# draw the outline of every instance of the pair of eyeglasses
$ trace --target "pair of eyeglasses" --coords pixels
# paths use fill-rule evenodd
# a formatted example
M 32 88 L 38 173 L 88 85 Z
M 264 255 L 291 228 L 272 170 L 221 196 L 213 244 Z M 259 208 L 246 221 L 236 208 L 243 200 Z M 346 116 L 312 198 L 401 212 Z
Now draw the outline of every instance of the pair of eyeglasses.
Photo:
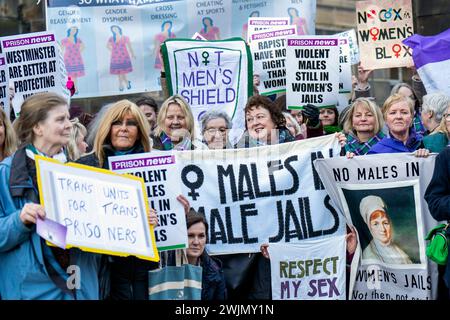
M 222 134 L 220 135 L 225 135 L 227 131 L 227 129 L 223 127 L 219 128 L 211 128 L 204 130 L 210 135 L 214 135 L 218 133 Z
M 450 121 L 450 113 L 446 114 L 445 115 L 444 113 L 443 118 L 448 121 L 449 119 Z
M 128 120 L 124 122 L 124 121 L 121 120 L 117 120 L 112 123 L 112 126 L 119 126 L 121 127 L 125 124 L 126 127 L 137 127 L 138 125 L 138 123 L 134 120 Z

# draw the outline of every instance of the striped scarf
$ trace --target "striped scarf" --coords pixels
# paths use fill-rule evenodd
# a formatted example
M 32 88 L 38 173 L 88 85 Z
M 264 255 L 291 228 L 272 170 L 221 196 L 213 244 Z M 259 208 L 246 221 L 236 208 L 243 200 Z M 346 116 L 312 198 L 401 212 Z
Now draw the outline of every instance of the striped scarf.
M 163 150 L 173 150 L 173 149 L 181 151 L 184 150 L 191 150 L 192 144 L 191 140 L 189 138 L 185 137 L 181 142 L 176 145 L 174 145 L 170 138 L 165 132 L 161 132 L 160 137 L 161 142 L 163 146 Z
M 356 155 L 365 155 L 369 151 L 371 147 L 380 141 L 385 137 L 385 135 L 381 130 L 380 132 L 371 138 L 366 142 L 360 142 L 356 136 L 351 132 L 346 135 L 347 139 L 347 143 L 345 146 L 345 151 L 354 153 Z

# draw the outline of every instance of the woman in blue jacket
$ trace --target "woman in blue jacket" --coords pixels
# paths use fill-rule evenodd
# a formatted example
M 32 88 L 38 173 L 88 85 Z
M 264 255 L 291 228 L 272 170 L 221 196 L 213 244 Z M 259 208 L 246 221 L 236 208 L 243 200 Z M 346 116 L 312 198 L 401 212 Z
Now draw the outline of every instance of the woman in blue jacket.
M 0 184 L 2 188 L 0 195 L 0 295 L 2 299 L 38 299 L 55 300 L 98 299 L 99 290 L 98 275 L 100 256 L 83 252 L 75 248 L 67 250 L 49 246 L 36 232 L 36 219 L 45 219 L 45 210 L 39 203 L 35 163 L 34 158 L 36 154 L 66 162 L 67 158 L 64 146 L 69 142 L 71 125 L 67 103 L 62 97 L 52 93 L 40 93 L 30 97 L 22 104 L 20 117 L 15 124 L 18 137 L 22 143 L 18 150 L 0 164 Z
M 385 122 L 389 130 L 389 136 L 385 137 L 376 144 L 372 146 L 367 154 L 389 153 L 414 152 L 417 157 L 426 157 L 429 155 L 429 151 L 423 147 L 423 136 L 415 131 L 413 127 L 414 113 L 414 103 L 411 99 L 400 94 L 395 94 L 387 98 L 384 104 L 382 110 Z

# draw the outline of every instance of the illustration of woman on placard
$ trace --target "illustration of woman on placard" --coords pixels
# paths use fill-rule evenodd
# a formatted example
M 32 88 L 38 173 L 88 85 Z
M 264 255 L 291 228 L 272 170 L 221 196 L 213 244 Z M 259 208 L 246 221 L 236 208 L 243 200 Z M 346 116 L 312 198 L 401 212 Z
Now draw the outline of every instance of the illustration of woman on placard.
M 78 36 L 79 31 L 78 27 L 72 26 L 67 31 L 67 37 L 61 40 L 61 44 L 62 52 L 68 76 L 74 83 L 76 89 L 75 94 L 78 94 L 78 90 L 77 79 L 85 75 L 84 61 L 83 63 L 82 53 L 85 48 L 84 44 Z
M 110 74 L 118 75 L 119 87 L 119 91 L 123 91 L 126 86 L 127 89 L 131 89 L 131 82 L 127 78 L 127 74 L 133 71 L 131 62 L 131 58 L 135 59 L 135 57 L 131 44 L 129 37 L 122 34 L 122 30 L 118 25 L 114 25 L 110 28 L 113 35 L 109 38 L 107 43 L 107 47 L 111 52 L 110 70 Z
M 208 40 L 219 40 L 220 38 L 220 32 L 219 28 L 214 26 L 213 24 L 213 20 L 209 17 L 204 17 L 202 20 L 203 27 L 199 33 L 205 38 Z
M 296 25 L 297 27 L 297 35 L 307 35 L 308 33 L 306 20 L 304 18 L 300 17 L 299 12 L 296 8 L 291 7 L 287 9 L 290 19 L 290 24 L 292 25 Z
M 161 32 L 157 34 L 154 38 L 154 49 L 155 61 L 154 68 L 157 69 L 161 69 L 162 67 L 162 58 L 160 48 L 161 44 L 167 39 L 174 38 L 177 36 L 172 32 L 172 25 L 173 27 L 172 21 L 164 21 L 161 26 Z
M 246 41 L 247 41 L 248 31 L 248 20 L 243 26 L 242 34 L 242 38 Z M 258 11 L 254 11 L 250 13 L 249 18 L 254 17 L 260 17 L 260 12 Z

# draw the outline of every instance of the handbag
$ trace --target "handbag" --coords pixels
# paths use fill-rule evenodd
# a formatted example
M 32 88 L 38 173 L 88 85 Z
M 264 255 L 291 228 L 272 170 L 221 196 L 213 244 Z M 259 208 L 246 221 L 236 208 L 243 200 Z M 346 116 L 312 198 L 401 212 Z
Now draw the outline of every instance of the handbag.
M 202 267 L 192 265 L 188 263 L 183 263 L 182 258 L 178 259 L 182 251 L 186 262 L 188 261 L 184 250 L 177 250 L 176 253 L 176 266 L 168 266 L 158 269 L 149 271 L 149 300 L 201 300 L 202 282 Z
M 426 254 L 429 259 L 435 262 L 440 265 L 446 265 L 448 257 L 448 246 L 447 229 L 450 224 L 440 224 L 429 231 L 429 232 L 425 239 L 430 241 L 427 246 L 426 250 Z

